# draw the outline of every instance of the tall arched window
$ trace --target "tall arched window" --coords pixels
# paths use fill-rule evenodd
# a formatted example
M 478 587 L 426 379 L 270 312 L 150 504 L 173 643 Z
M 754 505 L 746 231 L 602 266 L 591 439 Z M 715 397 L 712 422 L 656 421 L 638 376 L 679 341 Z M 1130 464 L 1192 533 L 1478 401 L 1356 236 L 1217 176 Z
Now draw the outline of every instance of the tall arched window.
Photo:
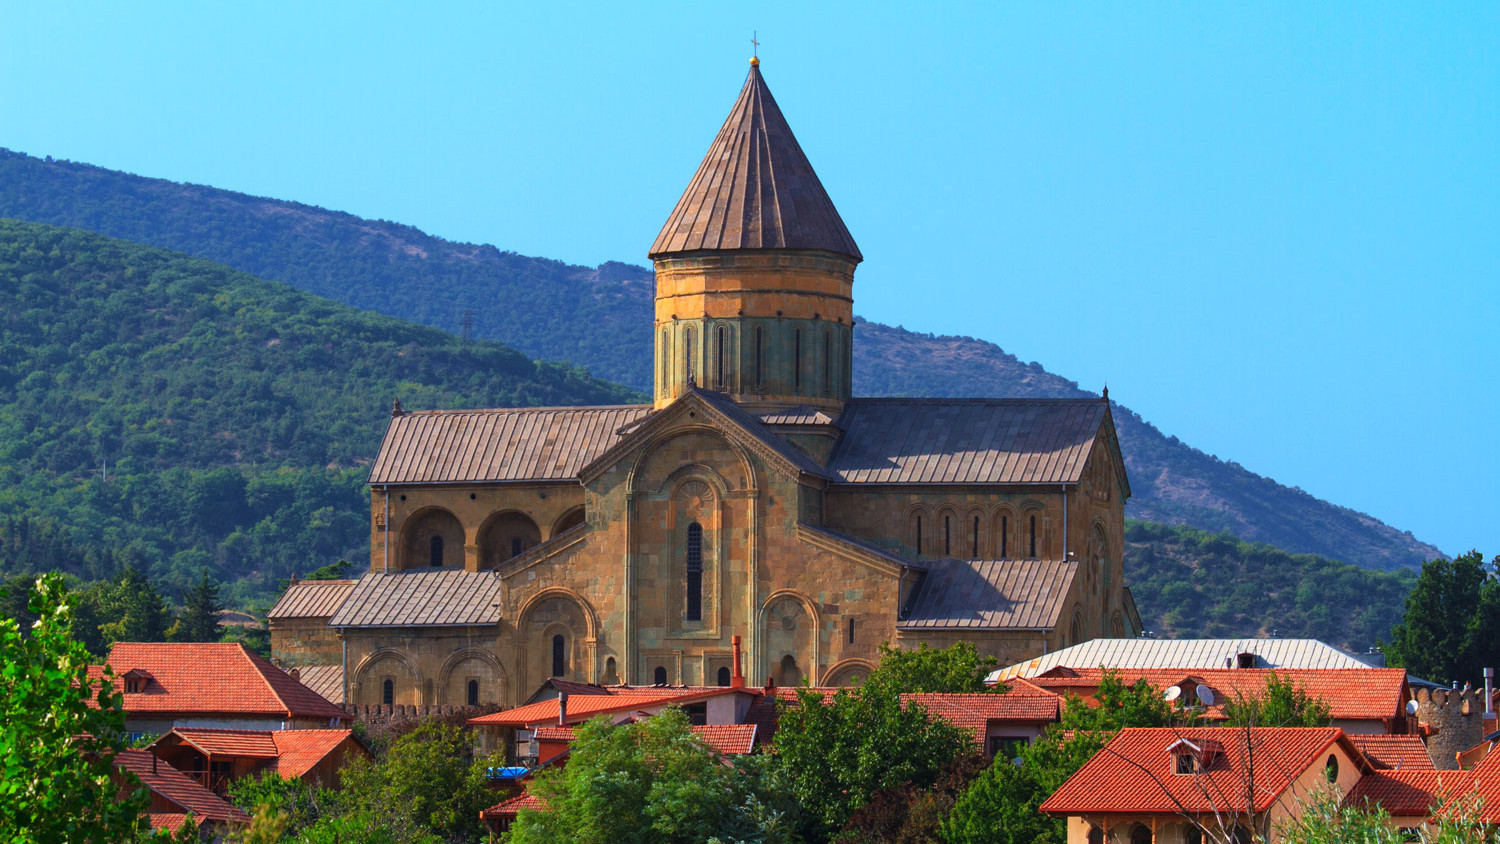
M 951 516 L 944 515 L 944 554 L 951 557 Z
M 726 356 L 728 327 L 719 326 L 716 333 L 715 370 L 715 381 L 716 387 L 722 390 L 728 388 L 728 380 L 726 366 Z
M 763 327 L 757 326 L 755 330 L 754 365 L 755 386 L 758 392 L 763 386 Z
M 479 706 L 479 682 L 471 678 L 467 684 L 467 704 L 470 706 Z
M 1029 549 L 1028 556 L 1034 559 L 1037 555 L 1037 536 L 1036 515 L 1029 516 Z
M 1001 520 L 999 557 L 1003 559 L 1008 557 L 1008 516 L 1002 516 Z
M 663 686 L 667 684 L 668 675 L 667 674 L 667 669 L 663 666 L 658 666 L 654 669 L 653 676 L 654 683 L 659 686 Z
M 693 332 L 691 328 L 687 328 L 684 335 L 685 341 L 685 354 L 684 358 L 685 370 L 685 377 L 688 383 L 695 386 L 693 359 Z
M 511 556 L 513 557 L 519 555 L 525 550 L 524 541 L 521 537 L 513 537 L 511 543 Z
M 554 635 L 552 642 L 552 677 L 564 677 L 567 669 L 566 648 L 566 643 L 563 635 Z
M 800 390 L 802 378 L 802 334 L 800 330 L 794 331 L 794 390 Z
M 849 618 L 848 623 L 847 640 L 849 644 L 854 644 L 855 640 L 855 626 L 856 620 L 853 618 Z
M 686 599 L 685 616 L 688 621 L 702 621 L 702 599 L 703 557 L 702 553 L 703 533 L 701 524 L 694 522 L 688 525 L 686 547 Z
M 716 676 L 717 685 L 721 687 L 727 687 L 731 685 L 731 672 L 729 667 L 725 666 L 721 666 L 717 671 Z
M 923 554 L 923 533 L 922 516 L 917 514 L 915 525 L 915 546 L 917 555 Z
M 392 679 L 388 678 L 383 681 L 382 688 L 382 703 L 386 705 L 393 705 L 394 701 L 394 683 Z
M 979 559 L 979 544 L 980 522 L 980 516 L 973 516 L 972 536 L 971 558 L 975 559 Z
M 832 330 L 825 330 L 824 337 L 822 390 L 824 395 L 831 395 L 833 390 L 832 377 Z
M 670 337 L 668 329 L 663 328 L 661 339 L 660 374 L 660 390 L 663 395 L 670 391 L 671 354 Z
M 441 536 L 433 536 L 430 541 L 429 545 L 430 557 L 430 565 L 433 567 L 439 567 L 443 566 L 444 546 L 443 540 Z

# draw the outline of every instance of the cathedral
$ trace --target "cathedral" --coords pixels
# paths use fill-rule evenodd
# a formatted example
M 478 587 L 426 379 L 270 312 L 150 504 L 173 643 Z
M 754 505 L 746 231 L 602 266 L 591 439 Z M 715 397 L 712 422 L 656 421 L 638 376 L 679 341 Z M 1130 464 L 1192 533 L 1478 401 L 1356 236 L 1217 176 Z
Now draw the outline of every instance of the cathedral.
M 1122 569 L 1124 503 L 1130 491 L 1108 400 L 852 398 L 853 282 L 862 255 L 752 61 L 747 81 L 702 162 L 649 250 L 656 272 L 653 402 L 638 406 L 394 411 L 370 476 L 370 567 L 356 580 L 294 582 L 270 614 L 273 656 L 334 699 L 356 704 L 515 705 L 551 678 L 602 684 L 729 685 L 737 655 L 749 684 L 856 684 L 874 667 L 882 642 L 905 648 L 967 641 L 1005 665 L 1097 637 L 1135 636 L 1142 629 Z

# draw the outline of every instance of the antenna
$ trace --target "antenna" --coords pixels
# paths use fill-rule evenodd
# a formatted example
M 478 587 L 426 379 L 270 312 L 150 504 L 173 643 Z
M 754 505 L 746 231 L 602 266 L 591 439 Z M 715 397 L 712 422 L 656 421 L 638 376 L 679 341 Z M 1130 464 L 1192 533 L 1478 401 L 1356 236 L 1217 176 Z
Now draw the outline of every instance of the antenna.
M 1163 699 L 1169 703 L 1177 700 L 1181 696 L 1183 689 L 1179 686 L 1174 685 L 1166 689 L 1163 694 Z
M 1416 715 L 1418 710 L 1418 704 L 1416 700 L 1409 700 L 1406 705 L 1406 711 L 1408 715 Z
M 1205 706 L 1212 706 L 1215 701 L 1215 696 L 1211 688 L 1203 684 L 1198 684 L 1195 690 L 1196 698 Z

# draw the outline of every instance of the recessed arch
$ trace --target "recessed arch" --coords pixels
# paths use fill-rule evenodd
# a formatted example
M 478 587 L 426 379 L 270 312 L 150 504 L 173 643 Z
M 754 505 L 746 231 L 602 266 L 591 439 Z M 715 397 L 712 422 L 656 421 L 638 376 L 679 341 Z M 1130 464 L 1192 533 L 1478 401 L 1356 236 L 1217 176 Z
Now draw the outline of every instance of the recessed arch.
M 479 531 L 480 568 L 491 569 L 541 543 L 541 532 L 534 519 L 525 512 L 513 509 L 495 512 L 486 519 Z
M 465 648 L 450 654 L 439 669 L 437 685 L 449 699 L 437 702 L 456 704 L 467 701 L 467 683 L 473 674 L 479 675 L 480 699 L 485 702 L 506 703 L 510 685 L 507 671 L 497 656 L 489 651 L 476 648 Z M 459 671 L 467 663 L 470 667 L 470 671 Z
M 436 561 L 445 569 L 464 568 L 465 533 L 462 523 L 453 513 L 443 507 L 431 506 L 416 511 L 402 523 L 400 543 L 401 553 L 397 570 L 428 568 Z
M 549 539 L 557 536 L 564 532 L 580 525 L 584 524 L 586 515 L 584 506 L 580 505 L 566 511 L 560 515 L 553 525 L 549 535 Z
M 804 594 L 788 589 L 774 591 L 764 602 L 757 614 L 757 644 L 760 650 L 761 670 L 766 678 L 778 678 L 782 671 L 784 658 L 789 655 L 794 657 L 796 667 L 803 677 L 816 680 L 821 657 L 819 637 L 822 620 L 816 604 Z
M 851 686 L 861 684 L 875 669 L 875 664 L 868 660 L 860 658 L 849 658 L 836 663 L 827 670 L 819 684 L 823 686 Z

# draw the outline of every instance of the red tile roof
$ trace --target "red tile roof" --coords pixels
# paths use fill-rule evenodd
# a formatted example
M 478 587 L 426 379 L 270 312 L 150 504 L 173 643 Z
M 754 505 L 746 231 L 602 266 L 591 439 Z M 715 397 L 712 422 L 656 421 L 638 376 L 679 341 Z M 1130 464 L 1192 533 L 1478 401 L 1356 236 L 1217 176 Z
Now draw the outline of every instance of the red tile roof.
M 566 720 L 568 724 L 575 724 L 601 714 L 613 714 L 670 705 L 680 705 L 740 691 L 726 687 L 705 687 L 700 691 L 686 691 L 679 689 L 660 689 L 642 688 L 608 694 L 570 695 L 567 704 Z M 557 725 L 560 702 L 556 699 L 550 699 L 470 719 L 467 723 L 474 726 L 503 726 L 524 727 L 543 724 Z
M 1326 701 L 1334 719 L 1359 720 L 1378 720 L 1403 715 L 1408 693 L 1404 668 L 1364 669 L 1119 669 L 1112 672 L 1128 685 L 1142 678 L 1158 690 L 1180 685 L 1190 699 L 1195 685 L 1202 684 L 1213 690 L 1217 704 L 1207 708 L 1207 717 L 1223 717 L 1223 703 L 1239 695 L 1252 696 L 1260 694 L 1272 673 L 1305 689 L 1308 694 Z M 1058 694 L 1071 692 L 1087 698 L 1097 690 L 1104 669 L 1079 669 L 1058 667 L 1030 679 L 1031 683 Z
M 153 746 L 175 738 L 208 755 L 247 758 L 261 758 L 274 760 L 274 767 L 286 780 L 303 776 L 353 735 L 351 729 L 323 729 L 260 731 L 197 728 L 175 728 L 154 742 Z
M 175 833 L 186 823 L 188 815 L 184 813 L 165 813 L 147 812 L 146 815 L 150 828 L 154 830 L 164 830 Z
M 751 723 L 738 725 L 709 725 L 693 726 L 692 731 L 706 744 L 721 755 L 744 755 L 752 753 L 756 744 L 757 727 Z
M 1341 729 L 1329 728 L 1259 728 L 1249 731 L 1238 728 L 1132 728 L 1121 731 L 1039 807 L 1042 812 L 1058 816 L 1092 813 L 1168 813 L 1221 811 L 1246 812 L 1244 778 L 1249 763 L 1253 761 L 1256 770 L 1255 811 L 1267 810 L 1296 778 L 1313 765 L 1321 764 L 1321 756 L 1332 744 L 1343 742 L 1349 755 L 1361 760 L 1357 750 L 1344 737 Z M 1225 752 L 1202 773 L 1185 775 L 1174 774 L 1175 760 L 1167 748 L 1184 737 L 1198 745 L 1217 740 Z
M 237 823 L 249 823 L 250 817 L 181 772 L 143 750 L 123 750 L 114 757 L 114 765 L 134 774 L 156 795 L 192 814 L 202 822 Z
M 1351 734 L 1347 737 L 1366 757 L 1378 769 L 1411 770 L 1436 770 L 1425 744 L 1416 735 L 1371 735 Z
M 543 808 L 542 802 L 528 792 L 522 792 L 521 794 L 483 810 L 480 817 L 484 820 L 493 820 L 505 818 L 514 819 L 522 809 L 539 810 Z
M 1044 692 L 1036 692 L 1029 690 L 1012 691 L 1004 694 L 986 693 L 958 694 L 926 693 L 901 695 L 903 702 L 922 704 L 932 715 L 940 717 L 957 727 L 970 733 L 977 745 L 983 747 L 990 722 L 1000 722 L 1026 724 L 1043 724 L 1057 721 L 1060 715 L 1061 699 L 1058 695 Z
M 151 677 L 143 692 L 123 694 L 126 715 L 230 715 L 242 717 L 331 719 L 343 724 L 351 720 L 348 714 L 278 668 L 237 643 L 120 643 L 113 645 L 107 663 L 117 676 L 136 668 L 146 671 Z
M 1425 816 L 1442 802 L 1443 797 L 1469 791 L 1475 778 L 1471 772 L 1426 770 L 1383 770 L 1371 773 L 1361 778 L 1344 800 L 1345 805 L 1356 806 L 1371 802 L 1380 806 L 1393 816 Z

